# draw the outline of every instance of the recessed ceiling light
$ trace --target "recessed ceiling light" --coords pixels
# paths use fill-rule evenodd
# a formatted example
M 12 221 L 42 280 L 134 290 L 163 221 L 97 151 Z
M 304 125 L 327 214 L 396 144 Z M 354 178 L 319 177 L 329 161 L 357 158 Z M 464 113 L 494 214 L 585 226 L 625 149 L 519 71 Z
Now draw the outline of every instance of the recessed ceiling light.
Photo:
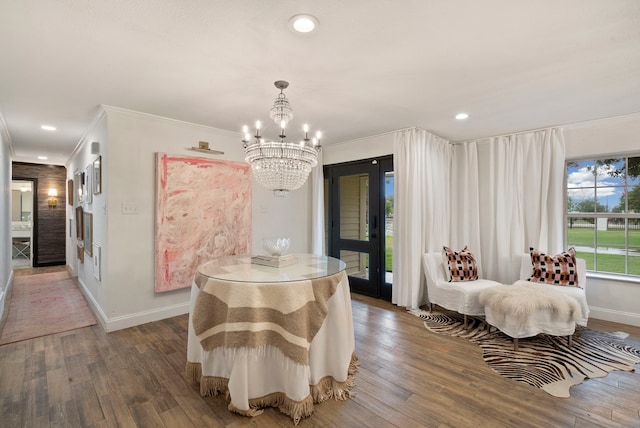
M 292 17 L 289 21 L 289 27 L 298 32 L 303 33 L 307 33 L 312 31 L 320 24 L 317 18 L 311 15 L 305 14 L 300 14 Z
M 43 125 L 42 124 L 41 129 L 48 131 L 55 131 L 56 129 L 56 127 L 49 125 Z
M 460 120 L 464 120 L 468 118 L 469 116 L 469 114 L 462 112 L 464 113 L 460 113 L 455 116 L 455 119 Z
M 45 156 L 38 156 L 37 158 L 40 160 L 46 160 L 49 159 Z

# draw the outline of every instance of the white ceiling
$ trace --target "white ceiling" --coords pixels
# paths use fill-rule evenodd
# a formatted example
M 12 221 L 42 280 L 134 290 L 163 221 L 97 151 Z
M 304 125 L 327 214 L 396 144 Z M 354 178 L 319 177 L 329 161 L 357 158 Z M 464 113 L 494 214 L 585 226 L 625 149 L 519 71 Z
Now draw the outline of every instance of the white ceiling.
M 640 112 L 640 0 L 448 0 L 231 0 L 57 0 L 4 0 L 0 2 L 0 114 L 5 120 L 16 161 L 38 162 L 36 155 L 48 155 L 50 163 L 64 164 L 94 117 L 100 103 L 234 131 L 258 118 L 268 122 L 268 110 L 277 94 L 273 81 L 288 80 L 292 85 L 285 91 L 294 109 L 293 127 L 306 122 L 325 133 L 324 145 L 417 125 L 450 140 L 457 141 Z M 321 23 L 313 34 L 294 34 L 287 25 L 288 18 L 299 13 L 314 14 Z M 463 110 L 472 116 L 462 123 L 452 117 Z M 53 133 L 39 129 L 45 123 L 59 128 Z

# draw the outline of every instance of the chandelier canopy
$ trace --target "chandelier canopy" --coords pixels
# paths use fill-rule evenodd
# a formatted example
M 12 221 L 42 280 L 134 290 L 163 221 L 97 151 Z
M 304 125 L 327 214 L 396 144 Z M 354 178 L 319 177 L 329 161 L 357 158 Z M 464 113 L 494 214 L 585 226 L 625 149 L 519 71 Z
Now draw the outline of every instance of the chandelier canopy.
M 283 91 L 288 87 L 289 83 L 285 81 L 276 81 L 274 84 L 280 91 L 270 111 L 270 116 L 280 128 L 280 133 L 277 140 L 267 140 L 261 135 L 262 125 L 260 121 L 256 121 L 255 136 L 251 136 L 246 125 L 243 128 L 244 139 L 242 140 L 245 151 L 245 159 L 251 166 L 252 173 L 258 182 L 265 187 L 274 191 L 275 196 L 285 196 L 289 191 L 298 189 L 304 184 L 312 168 L 318 164 L 318 154 L 321 147 L 319 143 L 321 132 L 317 132 L 315 138 L 309 139 L 309 128 L 307 124 L 303 125 L 304 138 L 297 142 L 286 141 L 285 131 L 289 122 L 293 117 L 293 111 L 287 98 Z

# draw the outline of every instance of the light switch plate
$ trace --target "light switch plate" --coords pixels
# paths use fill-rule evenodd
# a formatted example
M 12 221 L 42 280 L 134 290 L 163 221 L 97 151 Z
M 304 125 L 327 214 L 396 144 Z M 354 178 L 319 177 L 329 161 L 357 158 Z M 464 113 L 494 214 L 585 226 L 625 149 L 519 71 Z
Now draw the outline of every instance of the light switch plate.
M 122 202 L 122 206 L 121 210 L 122 214 L 127 215 L 134 215 L 139 213 L 137 204 L 134 202 Z

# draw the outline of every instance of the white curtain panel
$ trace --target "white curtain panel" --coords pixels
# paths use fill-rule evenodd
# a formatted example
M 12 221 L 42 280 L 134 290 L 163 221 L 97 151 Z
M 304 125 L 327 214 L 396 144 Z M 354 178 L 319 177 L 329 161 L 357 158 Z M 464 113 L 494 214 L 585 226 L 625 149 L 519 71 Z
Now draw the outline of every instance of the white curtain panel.
M 554 255 L 562 250 L 563 240 L 563 210 L 565 145 L 562 130 L 556 128 L 527 133 L 496 137 L 479 141 L 480 219 L 482 264 L 485 277 L 505 283 L 511 283 L 518 278 L 520 258 L 532 246 Z
M 409 129 L 396 132 L 394 142 L 394 199 L 393 274 L 392 303 L 409 308 L 417 308 L 426 302 L 425 281 L 421 260 L 424 252 L 441 251 L 443 245 L 449 241 L 450 173 L 452 165 L 453 146 L 446 140 L 421 129 Z
M 483 278 L 481 250 L 479 201 L 478 162 L 477 144 L 473 142 L 462 144 L 454 144 L 453 167 L 450 172 L 451 181 L 450 240 L 444 244 L 457 251 L 467 246 L 474 255 L 478 264 L 478 274 Z
M 312 199 L 312 253 L 321 256 L 326 255 L 325 240 L 325 233 L 324 193 L 323 159 L 322 152 L 320 149 L 318 156 L 318 165 L 311 171 Z

